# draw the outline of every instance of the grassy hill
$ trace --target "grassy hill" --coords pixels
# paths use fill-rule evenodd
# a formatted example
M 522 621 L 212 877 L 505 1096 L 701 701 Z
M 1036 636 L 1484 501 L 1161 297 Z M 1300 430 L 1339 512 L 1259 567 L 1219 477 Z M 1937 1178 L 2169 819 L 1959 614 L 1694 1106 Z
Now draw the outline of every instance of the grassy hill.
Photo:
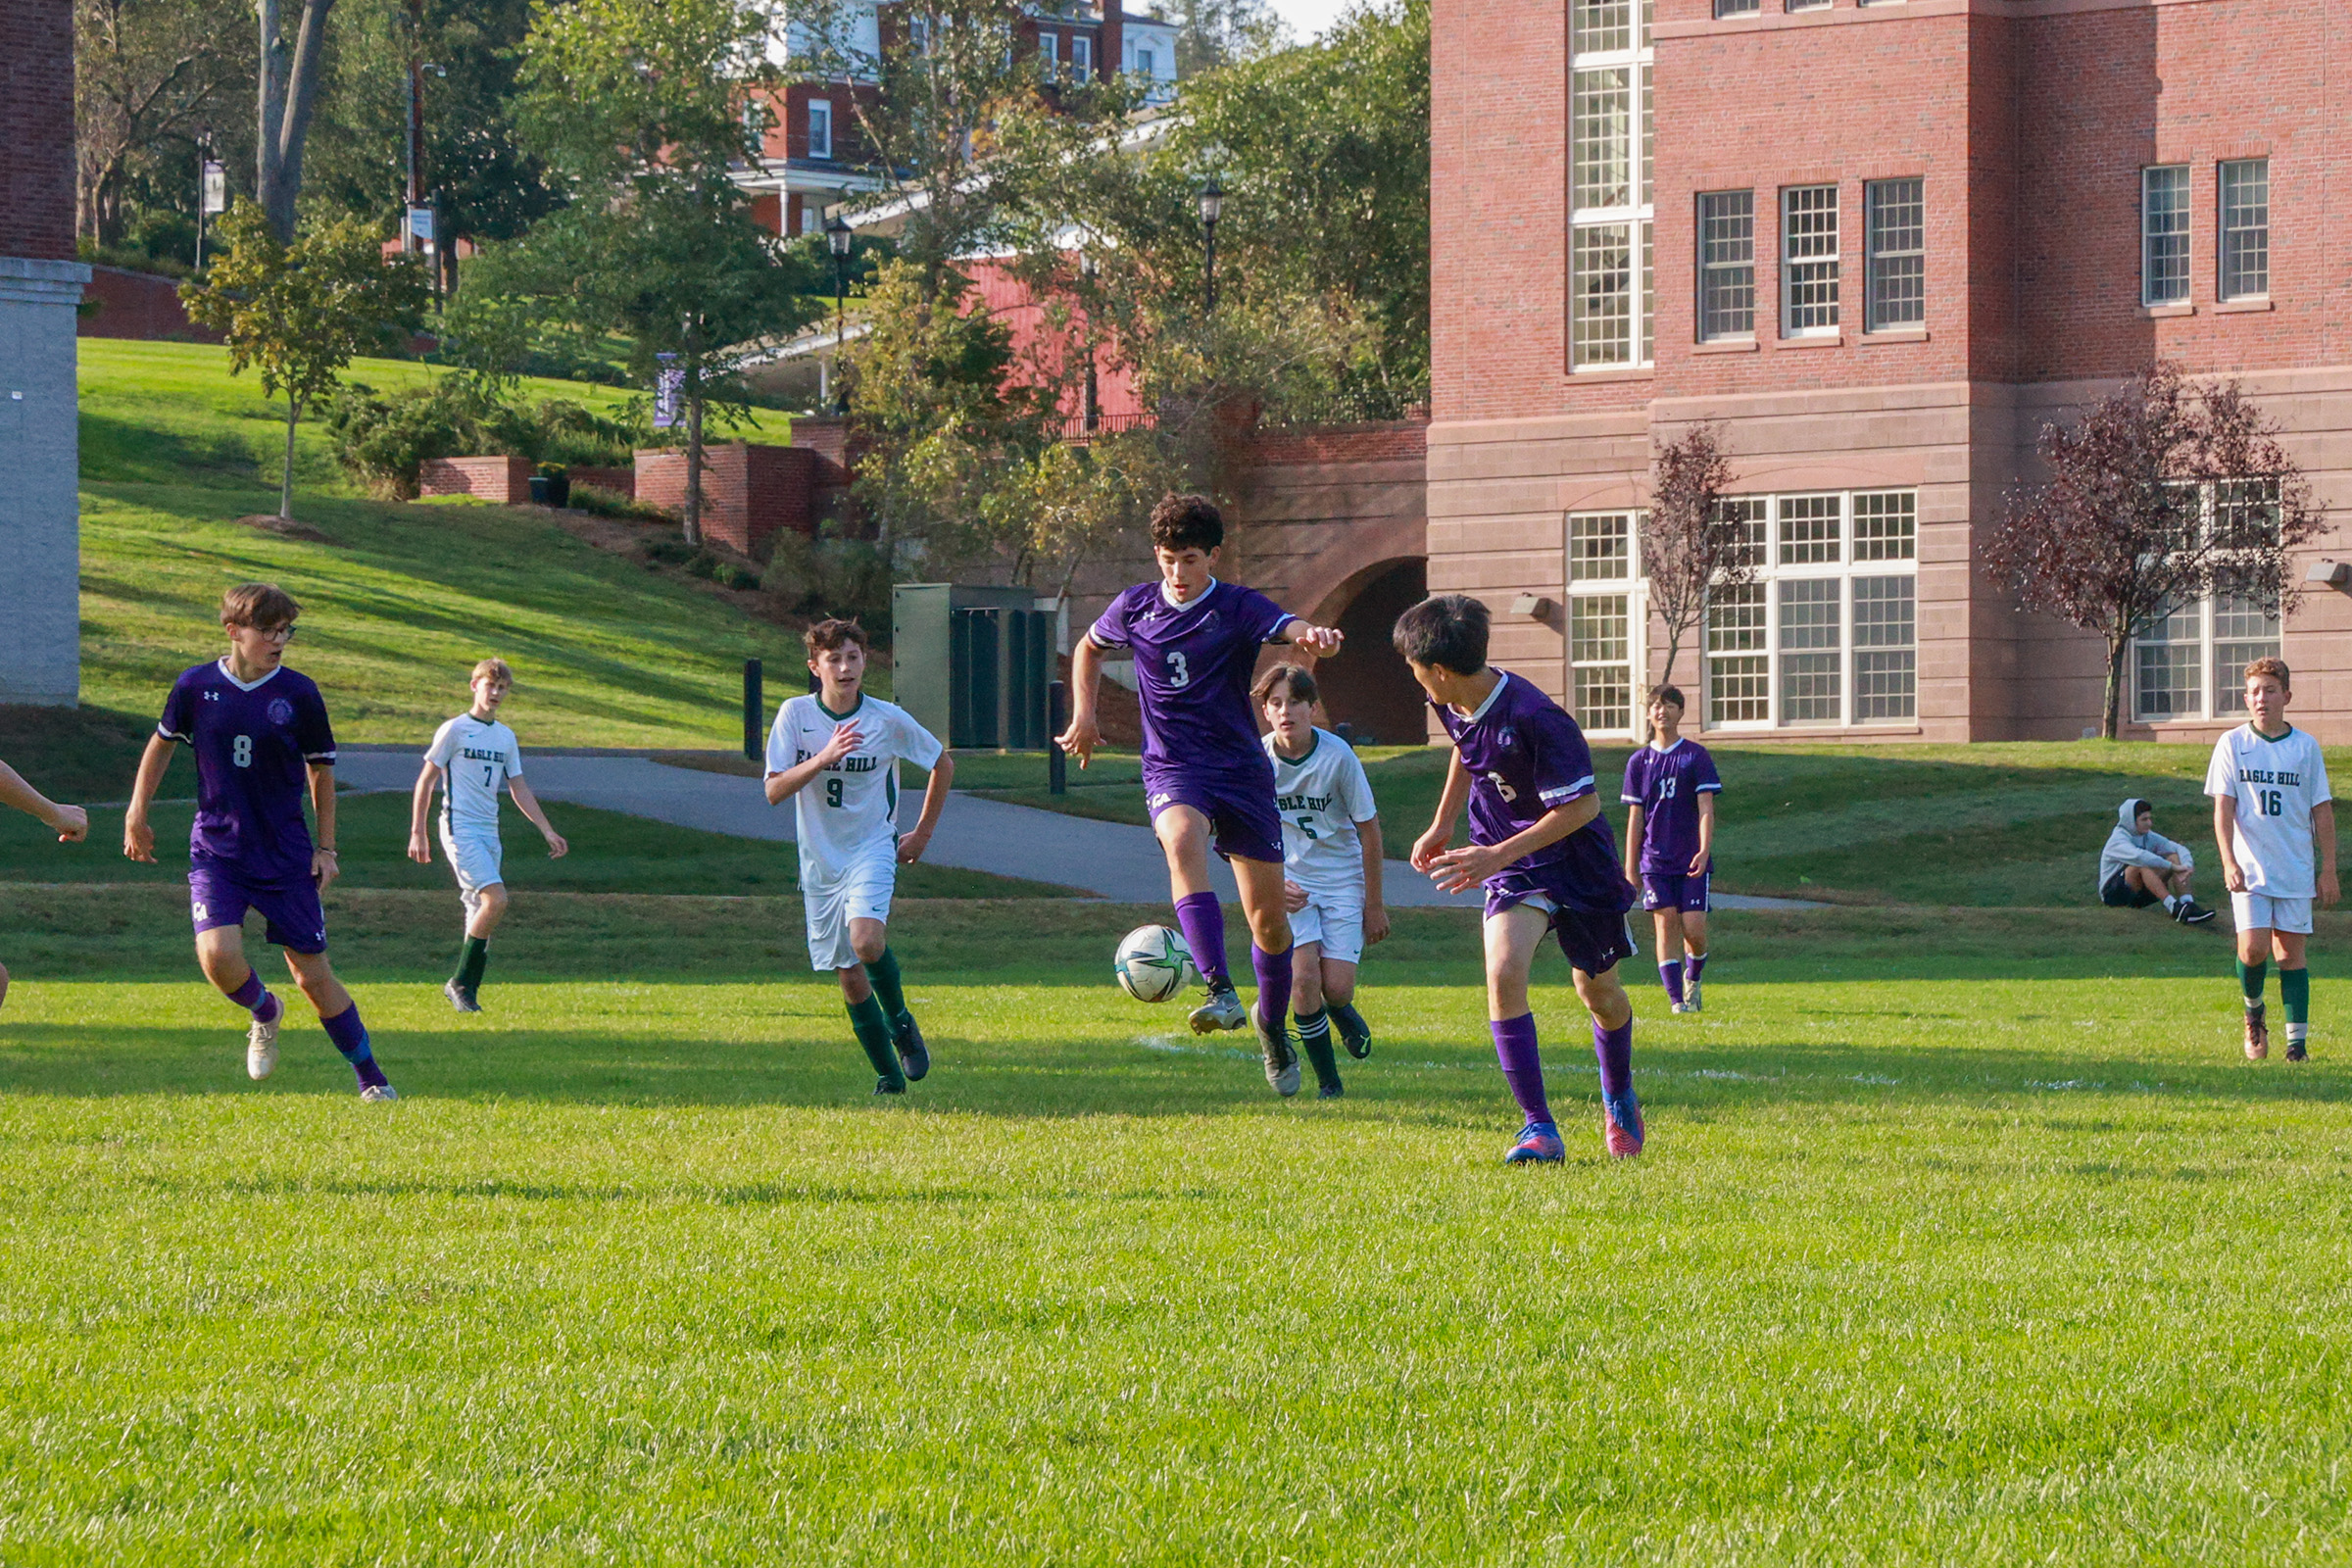
M 224 350 L 197 345 L 86 340 L 81 343 L 83 556 L 83 703 L 102 711 L 73 732 L 100 745 L 119 723 L 143 732 L 174 672 L 218 652 L 217 596 L 230 582 L 266 576 L 289 589 L 307 611 L 290 661 L 324 685 L 343 740 L 415 742 L 465 702 L 465 671 L 486 654 L 503 655 L 517 670 L 515 720 L 529 744 L 709 747 L 740 741 L 740 662 L 759 656 L 774 670 L 798 668 L 797 639 L 698 588 L 577 541 L 532 508 L 391 505 L 363 498 L 335 467 L 321 429 L 305 424 L 296 447 L 297 514 L 322 540 L 288 539 L 236 523 L 238 515 L 273 510 L 282 443 L 282 405 L 264 398 L 253 376 L 230 377 Z M 387 389 L 436 373 L 410 362 L 358 362 L 349 376 Z M 619 401 L 612 388 L 534 380 L 521 395 L 569 397 L 602 408 Z

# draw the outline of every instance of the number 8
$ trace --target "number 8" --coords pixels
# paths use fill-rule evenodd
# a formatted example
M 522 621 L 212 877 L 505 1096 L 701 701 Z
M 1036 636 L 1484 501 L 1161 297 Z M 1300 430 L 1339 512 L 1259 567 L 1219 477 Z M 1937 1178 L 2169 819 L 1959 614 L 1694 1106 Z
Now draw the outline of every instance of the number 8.
M 246 735 L 237 735 L 232 742 L 232 763 L 238 767 L 251 767 L 253 753 L 253 739 Z

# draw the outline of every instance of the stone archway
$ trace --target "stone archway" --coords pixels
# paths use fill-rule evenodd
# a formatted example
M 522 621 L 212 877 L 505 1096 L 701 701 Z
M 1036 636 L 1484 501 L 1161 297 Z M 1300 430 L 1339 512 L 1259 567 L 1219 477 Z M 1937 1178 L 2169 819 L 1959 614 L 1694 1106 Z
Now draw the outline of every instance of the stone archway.
M 1315 619 L 1341 628 L 1346 639 L 1341 657 L 1321 663 L 1315 672 L 1330 722 L 1348 723 L 1357 741 L 1385 744 L 1419 744 L 1427 735 L 1424 699 L 1404 660 L 1395 652 L 1390 633 L 1398 614 L 1427 595 L 1426 560 L 1416 557 L 1384 561 L 1356 572 L 1318 607 Z

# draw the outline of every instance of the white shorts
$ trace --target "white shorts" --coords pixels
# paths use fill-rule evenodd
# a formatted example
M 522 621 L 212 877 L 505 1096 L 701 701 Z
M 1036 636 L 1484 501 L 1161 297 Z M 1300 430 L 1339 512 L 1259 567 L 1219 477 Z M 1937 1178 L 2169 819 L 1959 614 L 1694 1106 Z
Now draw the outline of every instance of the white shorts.
M 1304 908 L 1290 913 L 1289 918 L 1294 946 L 1320 942 L 1323 958 L 1351 963 L 1359 962 L 1364 945 L 1362 902 L 1360 896 L 1351 901 L 1344 898 L 1329 898 L 1310 893 L 1310 901 Z
M 2310 934 L 2313 929 L 2313 899 L 2278 898 L 2259 893 L 2231 893 L 2230 898 L 2234 928 L 2238 930 L 2266 929 L 2292 934 Z
M 454 835 L 444 823 L 439 835 L 444 854 L 456 874 L 463 904 L 469 915 L 476 909 L 481 888 L 503 882 L 503 845 L 495 833 Z
M 818 971 L 832 971 L 859 964 L 850 934 L 850 921 L 858 917 L 887 923 L 895 891 L 896 842 L 885 838 L 852 864 L 836 869 L 820 866 L 802 847 L 801 876 L 811 966 Z

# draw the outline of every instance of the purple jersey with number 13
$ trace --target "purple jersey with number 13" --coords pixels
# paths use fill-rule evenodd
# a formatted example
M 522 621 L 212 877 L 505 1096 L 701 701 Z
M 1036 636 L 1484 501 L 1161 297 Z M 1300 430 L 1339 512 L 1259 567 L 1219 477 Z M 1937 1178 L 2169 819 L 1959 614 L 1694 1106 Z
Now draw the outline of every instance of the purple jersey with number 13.
M 1144 730 L 1143 760 L 1147 770 L 1266 774 L 1271 798 L 1271 769 L 1253 718 L 1249 691 L 1259 648 L 1296 618 L 1256 591 L 1213 579 L 1205 591 L 1180 606 L 1171 600 L 1160 582 L 1140 584 L 1121 593 L 1092 626 L 1088 636 L 1099 647 L 1133 650 Z
M 322 696 L 311 678 L 282 666 L 251 685 L 235 680 L 221 661 L 191 667 L 179 676 L 165 704 L 159 733 L 192 747 L 198 769 L 198 805 L 191 835 L 191 857 L 224 865 L 254 887 L 308 882 L 312 873 L 313 842 L 304 811 L 310 762 L 333 763 L 335 744 Z
M 1639 869 L 1642 874 L 1691 874 L 1691 863 L 1699 849 L 1699 796 L 1723 788 L 1710 753 L 1685 736 L 1663 751 L 1648 745 L 1637 750 L 1627 762 L 1621 792 L 1622 803 L 1639 806 L 1644 810 Z M 1700 873 L 1713 869 L 1710 861 Z
M 1472 843 L 1484 846 L 1501 843 L 1532 826 L 1550 811 L 1595 792 L 1594 771 L 1587 742 L 1572 716 L 1524 679 L 1498 669 L 1498 683 L 1476 711 L 1466 716 L 1442 704 L 1436 710 L 1472 781 L 1469 808 Z M 1589 913 L 1622 913 L 1632 903 L 1607 818 L 1596 815 L 1588 825 L 1507 866 L 1502 874 L 1526 873 L 1562 907 Z

